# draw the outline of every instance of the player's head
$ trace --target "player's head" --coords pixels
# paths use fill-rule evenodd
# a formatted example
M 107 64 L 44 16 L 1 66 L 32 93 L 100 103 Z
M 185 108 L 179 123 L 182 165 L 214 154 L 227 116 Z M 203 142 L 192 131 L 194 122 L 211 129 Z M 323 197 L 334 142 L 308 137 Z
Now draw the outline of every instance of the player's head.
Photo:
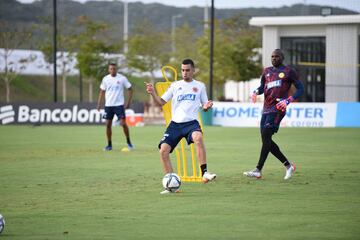
M 282 65 L 284 59 L 284 55 L 281 49 L 276 49 L 272 52 L 271 59 L 272 65 L 275 67 L 280 67 L 278 66 Z
M 116 76 L 117 72 L 117 67 L 115 63 L 109 63 L 108 68 L 109 75 L 110 73 L 112 77 L 113 75 L 113 77 Z
M 186 81 L 191 81 L 193 77 L 193 75 L 195 71 L 195 67 L 194 62 L 190 59 L 184 59 L 181 66 L 182 78 Z

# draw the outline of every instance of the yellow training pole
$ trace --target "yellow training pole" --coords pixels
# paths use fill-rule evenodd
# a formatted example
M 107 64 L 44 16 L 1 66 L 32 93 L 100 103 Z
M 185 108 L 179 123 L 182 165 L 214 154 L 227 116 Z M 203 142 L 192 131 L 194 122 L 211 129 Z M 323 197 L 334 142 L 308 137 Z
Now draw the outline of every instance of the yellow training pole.
M 182 181 L 187 182 L 201 182 L 202 180 L 200 166 L 200 164 L 196 164 L 197 162 L 195 153 L 194 144 L 190 144 L 191 156 L 191 165 L 193 169 L 192 176 L 188 176 L 187 165 L 187 158 L 185 150 L 185 142 L 184 137 L 180 142 L 181 153 L 177 146 L 176 150 L 175 148 L 175 153 L 177 161 L 176 160 L 177 166 L 177 171 Z M 165 66 L 161 69 L 165 82 L 160 82 L 156 83 L 155 87 L 158 95 L 161 96 L 167 89 L 170 86 L 171 82 L 166 75 L 166 70 L 171 70 L 174 75 L 173 79 L 177 82 L 177 73 L 176 69 L 171 66 Z M 165 121 L 167 127 L 171 120 L 171 101 L 167 102 L 162 108 Z M 198 117 L 199 121 L 202 131 L 203 131 L 203 127 L 201 117 L 199 113 Z

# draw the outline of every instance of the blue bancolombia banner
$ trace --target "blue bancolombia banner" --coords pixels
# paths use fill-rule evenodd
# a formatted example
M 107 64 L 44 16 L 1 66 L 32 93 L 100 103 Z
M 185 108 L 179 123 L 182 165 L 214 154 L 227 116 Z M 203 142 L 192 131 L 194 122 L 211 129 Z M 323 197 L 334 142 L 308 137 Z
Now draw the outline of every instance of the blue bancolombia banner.
M 66 103 L 31 103 L 27 104 L 17 103 L 15 104 L 0 104 L 0 125 L 11 124 L 99 124 L 105 121 L 102 117 L 104 110 L 97 111 L 95 103 L 80 103 L 76 104 Z

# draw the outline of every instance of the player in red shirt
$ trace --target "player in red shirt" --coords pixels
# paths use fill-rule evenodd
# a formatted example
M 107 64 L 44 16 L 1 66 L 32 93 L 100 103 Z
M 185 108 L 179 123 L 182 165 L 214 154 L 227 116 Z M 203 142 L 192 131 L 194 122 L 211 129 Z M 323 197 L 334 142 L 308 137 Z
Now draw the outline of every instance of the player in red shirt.
M 272 53 L 271 58 L 272 66 L 264 69 L 261 78 L 261 85 L 253 93 L 251 97 L 252 102 L 256 102 L 257 95 L 264 94 L 265 97 L 263 111 L 260 126 L 262 141 L 262 146 L 259 160 L 255 169 L 245 172 L 244 175 L 251 177 L 261 178 L 261 172 L 268 155 L 270 152 L 283 163 L 286 168 L 286 174 L 284 178 L 286 180 L 290 178 L 295 171 L 295 164 L 289 162 L 276 143 L 272 139 L 272 135 L 278 131 L 281 121 L 285 115 L 287 106 L 292 102 L 300 97 L 304 93 L 304 88 L 295 71 L 288 66 L 283 65 L 284 55 L 280 49 L 275 49 Z M 297 89 L 293 96 L 288 95 L 292 83 Z

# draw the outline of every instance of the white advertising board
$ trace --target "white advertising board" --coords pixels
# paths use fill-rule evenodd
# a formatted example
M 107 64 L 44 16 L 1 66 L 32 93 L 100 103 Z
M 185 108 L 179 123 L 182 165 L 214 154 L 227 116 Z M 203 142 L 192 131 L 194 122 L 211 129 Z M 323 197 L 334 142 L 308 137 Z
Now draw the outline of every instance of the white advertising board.
M 291 103 L 288 108 L 285 116 L 281 123 L 281 127 L 335 127 L 337 104 L 335 103 Z M 220 102 L 214 102 L 213 111 L 213 120 L 212 118 L 213 125 L 243 127 L 258 127 L 260 123 L 262 112 L 263 103 L 258 103 L 254 104 L 250 103 Z

